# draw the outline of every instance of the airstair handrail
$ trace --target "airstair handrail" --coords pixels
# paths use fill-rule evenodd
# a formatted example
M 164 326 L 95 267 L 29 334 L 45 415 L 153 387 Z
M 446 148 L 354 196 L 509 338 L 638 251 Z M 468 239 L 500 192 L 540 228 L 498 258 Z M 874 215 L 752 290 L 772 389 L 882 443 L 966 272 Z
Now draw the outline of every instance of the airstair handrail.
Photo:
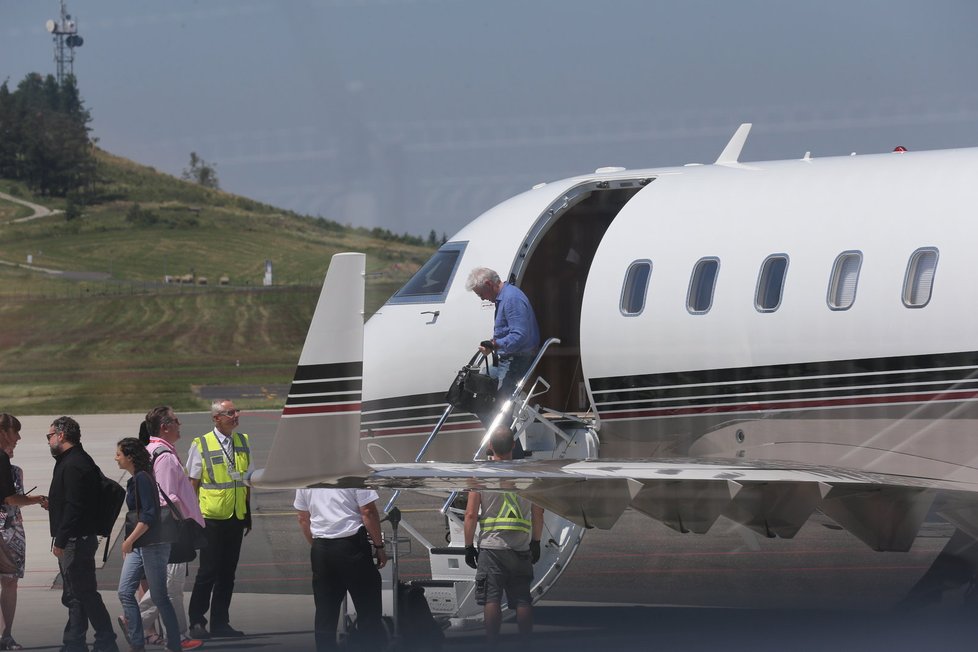
M 491 434 L 500 423 L 501 419 L 509 410 L 512 405 L 515 398 L 518 397 L 530 376 L 534 373 L 538 364 L 549 347 L 552 345 L 561 343 L 560 338 L 552 337 L 547 339 L 541 347 L 530 366 L 515 386 L 510 396 L 504 401 L 502 406 L 497 412 L 482 440 L 479 447 L 473 456 L 473 461 L 477 461 L 484 453 L 489 441 Z
M 489 440 L 491 433 L 499 423 L 500 419 L 506 414 L 513 402 L 514 398 L 518 396 L 528 379 L 534 372 L 538 364 L 549 347 L 562 342 L 559 338 L 553 337 L 547 339 L 541 347 L 528 369 L 518 382 L 510 396 L 504 402 L 502 408 L 498 410 L 478 449 L 473 457 L 473 461 L 477 461 L 484 452 Z M 436 424 L 428 438 L 419 451 L 414 461 L 419 464 L 453 410 L 453 406 L 449 404 Z M 385 513 L 390 512 L 399 497 L 400 490 L 395 490 L 384 509 Z M 458 492 L 452 492 L 442 511 L 454 500 Z M 482 364 L 480 360 L 477 364 Z
M 453 410 L 453 406 L 449 404 L 436 424 L 428 438 L 417 454 L 414 461 L 417 463 L 421 461 L 430 446 L 441 429 L 444 425 Z M 400 493 L 400 489 L 395 490 L 384 509 L 385 513 L 389 513 L 391 509 L 394 505 L 398 498 Z

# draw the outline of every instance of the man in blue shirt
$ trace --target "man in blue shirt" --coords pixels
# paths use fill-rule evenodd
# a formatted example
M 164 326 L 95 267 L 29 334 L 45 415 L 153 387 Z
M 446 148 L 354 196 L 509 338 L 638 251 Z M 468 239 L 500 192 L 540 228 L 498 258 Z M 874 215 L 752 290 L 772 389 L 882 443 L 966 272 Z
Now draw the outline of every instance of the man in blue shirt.
M 480 345 L 480 349 L 486 356 L 494 350 L 498 353 L 499 361 L 493 372 L 499 381 L 500 396 L 509 397 L 521 377 L 526 373 L 537 353 L 540 345 L 539 327 L 533 310 L 526 295 L 516 286 L 503 282 L 494 270 L 487 268 L 472 269 L 465 286 L 484 301 L 492 301 L 496 304 L 492 348 Z

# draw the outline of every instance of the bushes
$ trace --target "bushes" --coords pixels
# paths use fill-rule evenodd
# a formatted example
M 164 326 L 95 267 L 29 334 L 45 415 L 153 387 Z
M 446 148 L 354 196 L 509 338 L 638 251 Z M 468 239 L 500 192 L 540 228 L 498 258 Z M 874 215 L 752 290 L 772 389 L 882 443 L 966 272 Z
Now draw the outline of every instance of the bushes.
M 125 219 L 127 223 L 136 227 L 150 227 L 158 225 L 171 229 L 182 228 L 190 228 L 199 226 L 199 218 L 195 215 L 168 215 L 162 217 L 155 212 L 141 207 L 139 203 L 133 203 L 128 210 Z

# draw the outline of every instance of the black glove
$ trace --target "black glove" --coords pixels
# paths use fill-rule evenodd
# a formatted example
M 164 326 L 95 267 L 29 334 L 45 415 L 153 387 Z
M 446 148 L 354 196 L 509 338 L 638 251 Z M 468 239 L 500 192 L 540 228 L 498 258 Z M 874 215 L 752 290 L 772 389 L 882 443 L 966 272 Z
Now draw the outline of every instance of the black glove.
M 539 560 L 541 556 L 541 542 L 538 540 L 532 540 L 529 545 L 529 549 L 531 554 L 531 560 L 533 564 L 536 564 Z
M 472 568 L 476 570 L 478 563 L 478 558 L 479 554 L 477 549 L 472 545 L 470 545 L 465 547 L 465 560 L 467 565 Z

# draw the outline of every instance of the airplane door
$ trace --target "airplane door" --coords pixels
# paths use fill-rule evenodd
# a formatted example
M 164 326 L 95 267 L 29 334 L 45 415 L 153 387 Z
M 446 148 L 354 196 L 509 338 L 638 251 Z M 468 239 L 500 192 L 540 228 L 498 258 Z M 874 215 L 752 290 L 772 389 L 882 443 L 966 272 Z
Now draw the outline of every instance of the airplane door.
M 514 269 L 518 284 L 527 295 L 535 311 L 543 338 L 559 337 L 562 345 L 549 349 L 538 367 L 538 373 L 552 385 L 550 391 L 540 397 L 541 404 L 552 409 L 570 413 L 587 411 L 589 403 L 585 387 L 581 361 L 581 321 L 585 318 L 582 307 L 586 285 L 593 261 L 606 232 L 623 207 L 647 183 L 649 179 L 623 179 L 612 181 L 592 181 L 573 188 L 553 211 L 540 219 L 549 221 L 544 227 L 535 229 L 540 236 L 523 246 L 531 252 L 520 258 Z

